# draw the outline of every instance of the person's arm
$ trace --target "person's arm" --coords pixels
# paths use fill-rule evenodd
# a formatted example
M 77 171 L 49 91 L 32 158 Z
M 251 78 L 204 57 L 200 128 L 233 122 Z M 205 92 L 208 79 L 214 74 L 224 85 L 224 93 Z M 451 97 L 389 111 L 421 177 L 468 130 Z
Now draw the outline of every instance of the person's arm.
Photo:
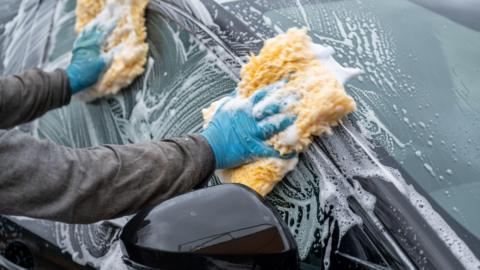
M 46 140 L 41 141 L 15 130 L 0 132 L 0 213 L 8 215 L 17 215 L 54 220 L 70 223 L 90 223 L 122 216 L 132 214 L 146 207 L 153 206 L 173 196 L 187 192 L 210 176 L 215 168 L 215 158 L 207 141 L 201 136 L 191 136 L 179 139 L 120 146 L 109 145 L 85 149 L 73 149 L 57 145 Z
M 274 100 L 270 105 L 264 106 L 259 102 L 268 95 L 268 90 L 262 90 L 245 102 L 245 106 L 236 107 L 238 100 L 227 99 L 219 108 L 204 132 L 200 135 L 162 141 L 128 145 L 109 145 L 83 149 L 74 149 L 58 145 L 46 140 L 42 141 L 16 130 L 0 130 L 0 214 L 17 215 L 61 221 L 69 223 L 90 223 L 131 214 L 147 207 L 153 206 L 176 195 L 186 192 L 207 179 L 215 169 L 224 169 L 236 167 L 262 157 L 274 157 L 281 158 L 280 154 L 263 142 L 272 136 L 284 130 L 293 123 L 294 117 L 284 114 L 280 101 Z
M 91 86 L 95 84 L 111 59 L 111 57 L 103 55 L 101 49 L 109 33 L 113 30 L 115 23 L 113 22 L 106 25 L 100 25 L 93 24 L 85 28 L 75 42 L 71 62 L 66 70 L 57 70 L 53 72 L 45 72 L 38 69 L 31 70 L 22 75 L 14 76 L 0 77 L 0 129 L 6 129 L 31 121 L 52 109 L 60 107 L 69 103 L 72 95 L 87 89 Z
M 15 130 L 0 130 L 0 214 L 24 216 L 55 220 L 71 223 L 90 223 L 134 213 L 146 207 L 153 206 L 178 194 L 184 193 L 205 180 L 216 169 L 224 169 L 236 167 L 262 157 L 280 157 L 279 153 L 264 143 L 272 136 L 284 130 L 295 121 L 293 117 L 282 113 L 284 108 L 280 101 L 275 99 L 262 105 L 260 103 L 273 89 L 260 91 L 248 100 L 241 101 L 245 106 L 238 107 L 238 100 L 229 99 L 218 109 L 205 131 L 199 136 L 193 136 L 172 140 L 120 146 L 109 145 L 85 149 L 73 149 L 57 145 L 49 141 L 41 141 Z M 69 82 L 65 87 L 75 93 L 93 85 L 98 79 L 99 71 L 105 68 L 105 62 L 98 52 L 104 37 L 95 27 L 83 33 L 75 44 L 72 63 L 63 75 L 62 83 Z M 48 89 L 48 79 L 36 87 L 32 81 L 26 99 L 32 99 L 29 104 L 33 107 L 29 113 L 26 105 L 19 108 L 3 102 L 0 118 L 13 120 L 5 120 L 3 127 L 30 120 L 51 108 L 62 105 L 68 101 L 58 101 L 58 91 L 39 91 L 38 87 Z M 11 98 L 21 105 L 23 100 L 17 96 Z M 20 110 L 25 116 L 15 118 Z M 33 89 L 42 95 L 36 98 Z M 19 85 L 25 83 L 17 77 Z M 6 113 L 7 109 L 13 116 Z M 57 71 L 57 76 L 63 72 Z M 67 92 L 66 100 L 70 98 Z
M 33 69 L 19 76 L 7 76 L 0 79 L 0 129 L 5 129 L 34 120 L 48 111 L 62 106 L 69 103 L 71 98 L 71 91 L 66 73 L 62 70 L 57 70 L 53 72 L 45 72 L 38 69 Z

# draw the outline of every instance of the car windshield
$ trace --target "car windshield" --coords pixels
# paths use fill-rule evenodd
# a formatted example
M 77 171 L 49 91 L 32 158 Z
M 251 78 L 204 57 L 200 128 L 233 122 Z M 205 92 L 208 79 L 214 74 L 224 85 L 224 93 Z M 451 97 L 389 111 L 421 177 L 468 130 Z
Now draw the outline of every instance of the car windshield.
M 480 136 L 480 42 L 479 22 L 469 17 L 473 10 L 480 10 L 480 4 L 473 4 L 469 6 L 449 5 L 449 1 L 414 1 L 420 4 L 404 0 L 325 1 L 315 4 L 297 0 L 295 6 L 273 10 L 265 14 L 265 19 L 274 31 L 280 32 L 292 27 L 308 27 L 315 42 L 332 46 L 336 51 L 336 59 L 345 66 L 358 67 L 364 70 L 365 74 L 350 82 L 347 89 L 358 102 L 358 110 L 353 117 L 359 125 L 364 135 L 378 148 L 386 150 L 421 187 L 454 218 L 476 236 L 480 238 L 480 216 L 476 208 L 480 201 L 480 144 L 478 140 Z
M 209 7 L 220 5 L 239 20 L 228 21 L 223 27 L 233 30 L 237 27 L 263 39 L 283 32 L 292 27 L 309 27 L 314 41 L 335 47 L 337 60 L 345 66 L 362 68 L 366 73 L 349 83 L 346 88 L 358 103 L 359 110 L 352 117 L 377 149 L 384 150 L 436 200 L 454 218 L 473 233 L 480 237 L 480 218 L 474 206 L 480 202 L 479 161 L 480 146 L 476 140 L 479 134 L 480 94 L 476 91 L 480 85 L 480 38 L 478 21 L 465 15 L 479 10 L 472 3 L 464 14 L 459 8 L 450 13 L 448 5 L 434 6 L 449 0 L 389 0 L 226 0 L 178 1 L 174 4 L 191 6 L 207 24 L 220 19 L 230 20 L 224 10 L 215 8 L 211 18 L 205 19 L 201 3 Z M 117 95 L 90 103 L 74 102 L 69 106 L 51 112 L 26 128 L 37 137 L 73 147 L 87 147 L 102 144 L 124 144 L 171 137 L 199 131 L 202 125 L 201 108 L 232 91 L 237 86 L 224 62 L 207 48 L 211 44 L 193 35 L 160 13 L 149 10 L 147 23 L 150 51 L 147 72 L 126 89 Z M 19 5 L 22 11 L 8 28 L 0 28 L 7 34 L 0 44 L 0 57 L 5 59 L 0 65 L 3 74 L 19 73 L 26 68 L 38 66 L 50 69 L 67 66 L 75 35 L 75 0 L 55 1 L 40 1 L 39 8 L 31 1 L 13 1 L 9 4 L 16 10 Z M 321 174 L 334 165 L 315 155 L 323 149 L 314 146 L 287 180 L 280 184 L 269 198 L 283 215 L 298 243 L 300 255 L 316 268 L 323 263 L 322 251 L 329 250 L 322 225 L 327 225 L 322 208 L 320 180 L 336 173 Z M 54 224 L 53 231 L 61 248 L 72 247 L 69 252 L 85 258 L 95 242 L 82 234 L 79 245 L 71 243 L 83 228 L 97 228 L 93 226 Z M 241 56 L 260 47 L 261 42 L 248 40 L 248 35 L 231 36 L 221 32 L 220 39 L 235 39 L 233 49 Z M 15 12 L 0 14 L 0 21 L 13 17 Z M 218 30 L 215 24 L 209 31 Z M 170 1 L 161 1 L 163 7 Z

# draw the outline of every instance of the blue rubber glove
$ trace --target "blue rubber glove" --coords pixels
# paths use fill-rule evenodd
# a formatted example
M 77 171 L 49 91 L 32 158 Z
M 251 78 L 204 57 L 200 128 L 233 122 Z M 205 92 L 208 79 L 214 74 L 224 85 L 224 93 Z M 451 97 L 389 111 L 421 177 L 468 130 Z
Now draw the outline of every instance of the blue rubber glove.
M 116 24 L 112 23 L 109 27 L 103 28 L 95 24 L 87 26 L 81 33 L 74 44 L 73 54 L 71 62 L 66 71 L 72 92 L 72 94 L 82 91 L 95 84 L 107 66 L 107 61 L 106 57 L 102 56 L 102 46 L 108 36 L 114 28 Z
M 282 84 L 274 84 L 259 91 L 247 100 L 241 101 L 228 96 L 216 112 L 212 120 L 208 125 L 205 131 L 201 133 L 206 139 L 210 145 L 214 153 L 216 161 L 216 169 L 224 169 L 237 167 L 259 158 L 271 157 L 282 158 L 291 158 L 292 155 L 282 157 L 278 152 L 264 142 L 274 135 L 284 130 L 294 123 L 296 117 L 281 112 L 288 104 L 278 99 L 271 99 L 265 98 L 275 89 Z

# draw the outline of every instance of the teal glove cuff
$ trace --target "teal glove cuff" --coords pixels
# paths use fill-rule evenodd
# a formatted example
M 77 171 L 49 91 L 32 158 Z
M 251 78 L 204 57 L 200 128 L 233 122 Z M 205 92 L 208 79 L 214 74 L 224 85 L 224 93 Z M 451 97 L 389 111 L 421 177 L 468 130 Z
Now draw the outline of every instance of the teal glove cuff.
M 77 39 L 74 44 L 73 54 L 71 62 L 66 71 L 69 81 L 72 94 L 79 92 L 88 88 L 95 84 L 106 68 L 107 64 L 102 54 L 102 47 L 107 36 L 113 31 L 115 24 L 113 23 L 105 29 L 101 29 L 95 24 L 87 26 Z
M 84 58 L 83 54 L 84 55 L 89 54 L 90 52 L 86 51 L 78 51 L 74 54 L 72 62 L 66 71 L 67 77 L 69 78 L 70 88 L 72 90 L 72 94 L 75 94 L 79 92 L 88 88 L 93 85 L 97 82 L 99 78 L 101 73 L 105 70 L 106 64 L 104 60 L 98 56 L 96 60 L 83 60 L 88 58 Z

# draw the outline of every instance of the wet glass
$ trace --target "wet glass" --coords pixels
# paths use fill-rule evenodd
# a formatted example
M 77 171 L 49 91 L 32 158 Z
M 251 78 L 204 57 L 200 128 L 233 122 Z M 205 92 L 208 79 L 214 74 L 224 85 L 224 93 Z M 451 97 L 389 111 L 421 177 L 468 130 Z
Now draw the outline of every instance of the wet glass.
M 455 218 L 471 231 L 479 235 L 480 219 L 474 208 L 480 201 L 480 185 L 477 179 L 479 168 L 479 117 L 480 55 L 480 38 L 478 32 L 441 14 L 404 0 L 315 1 L 311 0 L 252 0 L 246 1 L 216 0 L 263 39 L 280 33 L 293 26 L 310 28 L 313 40 L 336 48 L 336 59 L 345 66 L 362 68 L 366 74 L 351 82 L 346 88 L 358 102 L 359 110 L 353 117 L 374 146 L 384 149 L 439 203 Z M 219 60 L 210 54 L 193 36 L 155 12 L 149 12 L 147 21 L 151 59 L 146 73 L 135 81 L 133 85 L 118 95 L 86 104 L 75 100 L 70 106 L 49 113 L 34 124 L 32 129 L 35 136 L 73 147 L 87 147 L 102 144 L 125 144 L 172 137 L 199 131 L 202 124 L 201 109 L 214 100 L 231 92 L 236 84 L 224 69 L 218 66 Z M 320 258 L 325 246 L 320 240 L 323 234 L 319 179 L 325 176 L 319 166 L 329 167 L 312 157 L 321 151 L 313 146 L 308 157 L 302 156 L 298 168 L 281 183 L 269 197 L 286 220 L 299 245 L 301 256 L 317 266 L 323 263 Z M 5 73 L 17 73 L 32 65 L 42 65 L 46 68 L 66 67 L 75 34 L 73 30 L 75 0 L 64 0 L 57 8 L 47 52 L 44 58 L 32 57 L 6 61 Z M 43 36 L 51 30 L 46 25 L 38 23 L 35 30 Z M 10 55 L 22 56 L 22 46 L 13 46 Z M 78 227 L 72 226 L 63 230 L 74 235 Z M 250 44 L 246 43 L 237 47 L 258 47 L 260 43 Z M 14 15 L 5 13 L 5 21 Z M 266 12 L 262 6 L 272 6 Z M 41 55 L 32 51 L 31 56 Z M 45 1 L 52 5 L 57 1 Z M 34 5 L 26 11 L 36 9 Z M 45 10 L 53 10 L 48 5 Z
M 454 218 L 470 231 L 480 237 L 480 216 L 476 207 L 480 202 L 480 181 L 478 177 L 480 170 L 480 142 L 480 44 L 480 34 L 477 21 L 468 19 L 471 9 L 480 10 L 480 5 L 473 3 L 469 6 L 456 5 L 453 1 L 419 1 L 423 6 L 404 0 L 387 1 L 365 0 L 361 1 L 325 1 L 319 4 L 309 4 L 313 1 L 298 1 L 296 6 L 272 10 L 264 16 L 274 29 L 284 31 L 291 27 L 310 27 L 311 35 L 315 42 L 332 46 L 336 51 L 335 57 L 342 65 L 364 69 L 365 74 L 350 82 L 347 89 L 357 102 L 359 108 L 352 118 L 358 123 L 363 133 L 373 145 L 387 151 L 410 176 L 440 205 Z
M 229 70 L 226 70 L 217 57 L 203 47 L 202 43 L 175 23 L 162 17 L 159 13 L 149 12 L 147 18 L 148 40 L 150 48 L 149 59 L 145 74 L 138 78 L 132 85 L 115 96 L 102 99 L 89 103 L 74 101 L 68 106 L 51 112 L 38 120 L 33 133 L 40 138 L 51 140 L 70 147 L 87 147 L 103 144 L 124 144 L 175 137 L 200 131 L 203 123 L 201 110 L 215 100 L 232 92 L 236 88 L 236 83 Z M 292 178 L 299 179 L 295 184 L 300 186 L 298 194 L 292 194 L 288 186 L 279 188 L 270 199 L 284 216 L 299 245 L 301 257 L 305 259 L 314 245 L 319 253 L 320 222 L 319 191 L 314 171 L 296 173 Z M 44 67 L 48 69 L 67 66 L 74 35 L 73 29 L 74 20 L 69 19 L 74 7 L 66 4 L 62 19 L 55 21 L 55 37 L 62 42 L 53 44 Z M 300 214 L 312 211 L 310 215 Z

